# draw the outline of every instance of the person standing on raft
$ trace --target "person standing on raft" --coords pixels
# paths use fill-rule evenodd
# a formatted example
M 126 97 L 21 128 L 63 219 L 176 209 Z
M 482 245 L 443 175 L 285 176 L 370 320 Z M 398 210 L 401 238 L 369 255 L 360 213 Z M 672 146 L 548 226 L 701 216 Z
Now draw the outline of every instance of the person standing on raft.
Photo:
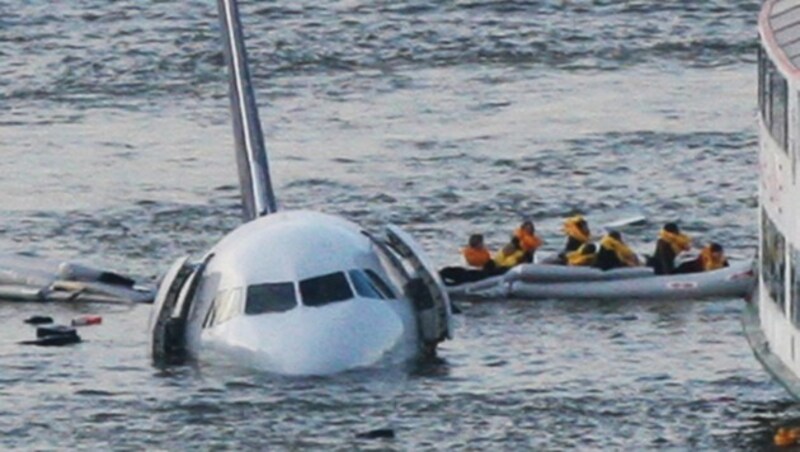
M 621 233 L 617 231 L 611 231 L 600 240 L 600 247 L 595 264 L 596 267 L 602 270 L 608 270 L 623 267 L 634 267 L 640 265 L 638 257 L 628 246 L 622 239 Z
M 519 228 L 515 230 L 514 235 L 519 241 L 521 247 L 524 252 L 522 263 L 532 263 L 533 261 L 536 250 L 543 244 L 543 240 L 535 234 L 535 227 L 532 221 L 524 221 Z
M 675 260 L 680 253 L 690 250 L 691 246 L 691 238 L 681 232 L 676 223 L 669 222 L 665 224 L 659 235 L 656 245 L 654 254 L 649 263 L 653 268 L 656 275 L 660 275 L 671 274 L 675 272 Z
M 703 249 L 699 256 L 695 259 L 683 263 L 675 269 L 675 273 L 695 273 L 715 270 L 730 266 L 724 254 L 723 248 L 719 243 L 712 242 Z

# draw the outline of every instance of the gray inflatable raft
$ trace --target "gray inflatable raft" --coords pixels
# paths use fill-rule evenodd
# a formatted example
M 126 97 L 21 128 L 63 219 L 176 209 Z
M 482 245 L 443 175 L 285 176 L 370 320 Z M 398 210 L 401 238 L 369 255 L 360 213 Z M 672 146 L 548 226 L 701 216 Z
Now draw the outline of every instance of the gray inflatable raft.
M 153 288 L 138 286 L 134 280 L 116 273 L 93 268 L 74 263 L 48 260 L 25 256 L 11 255 L 13 256 L 0 256 L 0 300 L 9 301 L 80 301 L 114 303 L 152 303 L 155 293 Z
M 606 300 L 637 299 L 670 300 L 700 299 L 744 296 L 750 291 L 755 281 L 753 263 L 749 261 L 731 262 L 729 267 L 709 272 L 673 275 L 655 275 L 651 268 L 644 267 L 602 271 L 597 269 L 537 264 L 524 264 L 503 275 L 471 283 L 448 287 L 448 293 L 453 300 L 476 299 L 583 299 Z

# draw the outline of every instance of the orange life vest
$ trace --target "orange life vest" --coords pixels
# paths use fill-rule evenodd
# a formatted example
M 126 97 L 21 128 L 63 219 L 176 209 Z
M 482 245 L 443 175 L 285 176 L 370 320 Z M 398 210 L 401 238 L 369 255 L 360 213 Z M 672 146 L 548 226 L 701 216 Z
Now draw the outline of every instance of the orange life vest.
M 484 247 L 477 248 L 471 247 L 466 247 L 462 249 L 462 254 L 466 261 L 469 266 L 481 268 L 485 266 L 491 259 L 490 252 Z
M 544 243 L 539 237 L 534 234 L 531 234 L 525 231 L 521 228 L 517 228 L 514 234 L 520 241 L 520 245 L 525 252 L 530 252 L 534 251 L 540 247 Z

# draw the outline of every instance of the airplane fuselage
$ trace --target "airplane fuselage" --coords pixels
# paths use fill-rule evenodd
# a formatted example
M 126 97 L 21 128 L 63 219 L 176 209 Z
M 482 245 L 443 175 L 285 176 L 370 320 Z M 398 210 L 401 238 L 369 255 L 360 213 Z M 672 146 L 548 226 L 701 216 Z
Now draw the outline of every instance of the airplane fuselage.
M 339 218 L 319 213 L 302 211 L 286 211 L 259 218 L 235 229 L 210 251 L 189 312 L 186 331 L 188 352 L 202 360 L 204 355 L 220 355 L 280 374 L 327 374 L 389 362 L 406 360 L 420 352 L 419 337 L 413 303 L 403 294 L 408 275 L 401 264 L 354 224 Z

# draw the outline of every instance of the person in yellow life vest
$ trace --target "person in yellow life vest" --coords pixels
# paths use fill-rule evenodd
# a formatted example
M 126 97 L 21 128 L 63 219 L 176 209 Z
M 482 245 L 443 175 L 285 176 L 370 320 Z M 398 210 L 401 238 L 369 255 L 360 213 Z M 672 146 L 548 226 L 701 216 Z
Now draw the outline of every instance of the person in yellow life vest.
M 501 249 L 495 256 L 494 263 L 498 269 L 509 269 L 523 262 L 525 254 L 524 250 L 522 248 L 520 241 L 516 236 L 512 236 L 510 242 Z
M 634 267 L 640 265 L 638 257 L 624 242 L 621 235 L 618 231 L 611 231 L 603 237 L 600 242 L 600 248 L 597 254 L 597 258 L 595 263 L 595 267 L 606 270 L 623 267 Z
M 568 264 L 567 259 L 567 255 L 572 252 L 577 251 L 581 246 L 590 242 L 591 238 L 591 233 L 587 222 L 581 214 L 565 219 L 562 229 L 567 238 L 564 248 L 559 254 L 559 261 L 563 264 Z
M 594 266 L 597 257 L 595 244 L 591 243 L 586 243 L 580 247 L 575 251 L 570 252 L 566 254 L 566 262 L 568 266 Z
M 699 256 L 695 259 L 683 263 L 676 268 L 675 273 L 694 273 L 707 271 L 711 271 L 726 267 L 729 265 L 724 253 L 723 247 L 719 243 L 712 242 L 703 249 Z
M 542 239 L 535 234 L 535 227 L 532 221 L 524 221 L 519 228 L 515 230 L 514 235 L 519 241 L 521 247 L 524 252 L 523 262 L 528 263 L 533 262 L 534 255 L 536 251 L 543 243 Z
M 691 238 L 681 232 L 677 224 L 673 223 L 666 223 L 659 233 L 659 237 L 656 243 L 654 254 L 649 263 L 653 268 L 656 275 L 670 274 L 675 271 L 675 261 L 679 254 L 691 249 Z
M 484 238 L 482 234 L 474 234 L 469 237 L 468 245 L 461 250 L 463 256 L 467 264 L 471 268 L 467 268 L 456 266 L 443 268 L 439 272 L 440 276 L 445 284 L 449 286 L 472 282 L 503 273 L 505 269 L 498 269 L 491 257 L 491 254 L 484 244 Z
M 703 249 L 700 255 L 700 259 L 703 271 L 711 271 L 730 266 L 724 254 L 723 248 L 719 243 L 712 242 Z

